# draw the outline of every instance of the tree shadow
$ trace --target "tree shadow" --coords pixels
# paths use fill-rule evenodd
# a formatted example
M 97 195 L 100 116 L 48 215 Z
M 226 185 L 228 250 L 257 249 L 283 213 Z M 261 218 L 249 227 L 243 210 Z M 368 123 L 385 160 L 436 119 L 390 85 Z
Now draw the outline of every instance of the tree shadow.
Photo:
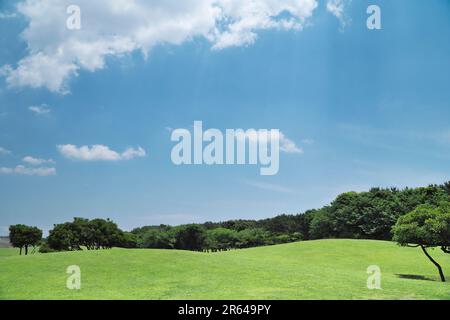
M 416 280 L 431 281 L 435 282 L 436 280 L 432 278 L 427 277 L 422 275 L 404 274 L 394 274 L 398 277 L 404 279 Z

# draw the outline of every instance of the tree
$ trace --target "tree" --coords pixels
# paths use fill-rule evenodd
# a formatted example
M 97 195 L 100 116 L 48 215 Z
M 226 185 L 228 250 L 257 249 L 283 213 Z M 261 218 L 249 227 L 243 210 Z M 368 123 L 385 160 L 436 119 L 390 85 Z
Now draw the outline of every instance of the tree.
M 333 226 L 333 220 L 330 213 L 329 207 L 325 207 L 324 209 L 316 211 L 310 214 L 310 224 L 308 234 L 308 239 L 311 240 L 329 238 L 334 238 L 335 234 Z
M 208 249 L 215 251 L 221 251 L 228 250 L 232 248 L 236 248 L 236 245 L 238 241 L 238 233 L 234 230 L 227 229 L 223 228 L 217 228 L 213 229 L 207 231 L 207 245 Z
M 130 248 L 137 248 L 137 236 L 134 234 L 130 232 L 122 232 L 120 238 L 120 243 L 118 244 L 120 247 L 132 249 Z
M 288 234 L 296 232 L 301 228 L 299 219 L 297 219 L 292 215 L 287 215 L 283 214 L 269 219 L 262 220 L 260 223 L 261 227 L 270 232 L 278 235 L 283 234 Z
M 267 231 L 261 228 L 256 228 L 252 229 L 246 229 L 239 232 L 238 235 L 239 241 L 238 246 L 241 248 L 247 248 L 252 247 L 263 246 L 269 244 L 268 242 L 270 239 L 270 233 Z
M 446 281 L 442 268 L 438 262 L 428 253 L 427 248 L 441 247 L 443 251 L 450 246 L 450 212 L 448 204 L 442 204 L 441 206 L 421 205 L 411 212 L 399 218 L 393 229 L 393 240 L 404 246 L 420 247 L 429 260 L 434 264 L 438 271 L 442 282 Z
M 71 224 L 71 228 L 74 234 L 79 242 L 79 247 L 84 246 L 88 250 L 95 249 L 95 228 L 89 220 L 87 219 L 76 217 Z
M 72 251 L 81 250 L 81 244 L 80 235 L 77 231 L 76 227 L 73 223 L 67 222 L 66 223 L 60 224 L 54 226 L 53 230 L 50 230 L 49 235 L 47 239 L 48 244 L 51 249 L 58 251 Z
M 443 190 L 449 194 L 450 196 L 450 181 L 446 182 L 442 185 Z
M 311 238 L 321 238 L 325 237 L 340 238 L 367 239 L 392 240 L 392 228 L 400 216 L 402 216 L 410 212 L 420 205 L 425 204 L 437 206 L 442 202 L 450 200 L 449 194 L 441 187 L 433 185 L 423 188 L 409 189 L 407 188 L 401 191 L 394 188 L 387 189 L 373 188 L 368 192 L 349 192 L 341 194 L 330 205 L 318 211 L 326 211 L 323 213 L 315 214 L 310 226 Z
M 35 247 L 42 239 L 42 231 L 36 227 L 27 226 L 20 224 L 18 225 L 13 225 L 9 227 L 9 238 L 12 245 L 17 248 L 20 248 L 20 256 L 22 253 L 22 248 L 25 248 L 25 255 L 29 254 L 28 253 L 28 247 L 31 246 Z
M 97 249 L 109 249 L 115 246 L 120 245 L 121 234 L 122 232 L 114 222 L 108 219 L 104 220 L 105 219 L 94 219 L 89 222 L 90 226 L 94 231 L 93 242 L 93 246 Z
M 434 209 L 438 212 L 435 218 L 428 221 L 431 230 L 435 233 L 442 251 L 445 253 L 450 253 L 450 202 L 444 202 Z
M 177 228 L 175 236 L 175 247 L 176 249 L 196 251 L 200 251 L 204 249 L 206 244 L 206 232 L 204 228 L 198 225 L 193 224 L 189 225 L 182 226 Z
M 133 246 L 133 242 L 136 243 L 136 239 L 133 239 L 131 235 L 124 234 L 112 220 L 97 219 L 91 220 L 80 218 L 74 218 L 74 222 L 68 222 L 54 226 L 54 229 L 50 231 L 48 239 L 48 244 L 51 249 L 59 251 L 69 251 L 80 250 L 85 246 L 88 250 L 109 249 L 115 246 Z
M 144 248 L 163 249 L 173 249 L 176 241 L 174 232 L 167 230 L 167 231 L 159 229 L 153 228 L 155 229 L 148 229 L 141 237 L 139 241 L 139 246 Z

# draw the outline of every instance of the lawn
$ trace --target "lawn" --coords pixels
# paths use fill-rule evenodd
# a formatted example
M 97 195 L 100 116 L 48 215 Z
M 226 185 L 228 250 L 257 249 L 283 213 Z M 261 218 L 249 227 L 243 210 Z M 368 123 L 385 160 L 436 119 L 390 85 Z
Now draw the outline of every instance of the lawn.
M 450 283 L 439 283 L 436 269 L 418 248 L 402 248 L 391 242 L 359 240 L 321 240 L 217 253 L 203 253 L 162 250 L 137 250 L 117 249 L 102 251 L 89 251 L 17 256 L 17 249 L 0 249 L 0 299 L 450 299 Z M 70 265 L 78 265 L 81 269 L 82 290 L 67 290 L 66 285 L 66 268 Z M 366 271 L 369 265 L 378 265 L 382 270 L 381 290 L 368 290 L 366 284 L 368 275 Z M 450 280 L 450 254 L 446 255 L 435 249 L 432 254 L 440 261 Z

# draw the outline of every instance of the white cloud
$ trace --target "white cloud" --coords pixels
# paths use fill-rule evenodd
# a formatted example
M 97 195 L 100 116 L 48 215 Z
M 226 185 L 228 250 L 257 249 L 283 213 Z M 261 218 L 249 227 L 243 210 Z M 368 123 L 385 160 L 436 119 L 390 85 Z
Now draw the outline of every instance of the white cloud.
M 286 153 L 301 154 L 303 153 L 303 149 L 302 149 L 296 145 L 296 143 L 288 138 L 282 133 L 280 131 L 280 150 Z
M 213 45 L 213 49 L 221 49 L 232 46 L 248 45 L 254 43 L 257 38 L 257 31 L 268 29 L 301 30 L 307 18 L 311 17 L 313 12 L 317 6 L 317 0 L 255 0 L 251 1 L 233 0 L 216 1 L 221 10 L 221 16 L 219 20 L 225 22 L 225 27 L 221 29 L 217 27 Z M 288 14 L 281 18 L 282 13 Z
M 123 160 L 127 160 L 132 159 L 138 157 L 145 157 L 146 155 L 146 153 L 144 149 L 140 147 L 136 149 L 132 148 L 129 148 L 124 152 L 121 154 L 121 159 Z
M 146 156 L 146 152 L 143 148 L 139 147 L 137 149 L 129 148 L 122 153 L 119 153 L 111 149 L 107 146 L 101 145 L 86 146 L 76 147 L 78 146 L 67 144 L 69 145 L 58 145 L 57 148 L 61 155 L 65 157 L 73 160 L 90 161 L 112 161 L 129 160 L 138 157 L 142 157 Z
M 280 131 L 279 134 L 279 143 L 280 151 L 287 153 L 296 154 L 301 154 L 304 152 L 302 148 L 298 147 L 295 142 L 288 138 L 284 133 Z M 263 131 L 247 130 L 244 135 L 237 136 L 237 139 L 242 139 L 240 140 L 246 139 L 250 141 L 255 142 L 261 141 L 265 143 L 270 139 L 270 135 L 269 131 Z
M 328 11 L 334 15 L 340 21 L 341 27 L 341 28 L 345 28 L 351 21 L 349 17 L 345 14 L 345 10 L 346 4 L 350 2 L 352 0 L 328 0 L 326 6 Z
M 95 71 L 105 67 L 105 57 L 110 56 L 119 56 L 139 50 L 146 56 L 152 48 L 160 44 L 178 45 L 195 38 L 203 38 L 210 42 L 213 49 L 222 49 L 234 46 L 250 45 L 256 41 L 258 31 L 271 29 L 292 30 L 301 30 L 316 8 L 319 0 L 178 0 L 95 0 L 79 0 L 75 3 L 81 7 L 81 30 L 70 30 L 66 28 L 66 8 L 73 3 L 69 0 L 26 0 L 17 4 L 17 11 L 30 22 L 22 35 L 28 46 L 28 55 L 18 62 L 16 66 L 6 65 L 1 68 L 0 73 L 6 77 L 7 84 L 12 87 L 28 86 L 34 88 L 45 87 L 53 92 L 68 93 L 67 81 L 81 70 Z
M 51 110 L 50 109 L 47 105 L 43 104 L 39 106 L 30 106 L 28 109 L 32 112 L 38 115 L 42 115 L 50 113 Z
M 4 167 L 0 168 L 0 174 L 11 174 L 35 176 L 45 176 L 56 175 L 56 169 L 54 168 L 41 167 L 37 168 L 30 168 L 20 165 L 19 165 L 14 168 L 8 168 Z
M 12 154 L 10 153 L 12 152 L 4 148 L 0 147 L 0 156 Z
M 46 160 L 44 159 L 35 158 L 31 156 L 27 156 L 22 159 L 23 163 L 24 162 L 34 166 L 37 166 L 45 164 L 55 164 L 55 161 L 51 159 Z

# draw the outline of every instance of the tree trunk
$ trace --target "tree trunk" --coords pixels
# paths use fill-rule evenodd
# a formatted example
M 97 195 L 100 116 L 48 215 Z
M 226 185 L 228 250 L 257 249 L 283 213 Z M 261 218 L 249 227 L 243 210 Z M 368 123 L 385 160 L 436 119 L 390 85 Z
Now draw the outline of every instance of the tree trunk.
M 25 245 L 25 255 L 28 255 L 28 245 Z
M 421 247 L 424 253 L 433 264 L 435 265 L 439 272 L 440 277 L 442 282 L 446 282 L 446 280 L 443 272 L 441 267 L 429 254 L 426 250 L 425 246 L 421 245 Z
M 20 255 L 22 255 L 22 247 L 20 247 Z

